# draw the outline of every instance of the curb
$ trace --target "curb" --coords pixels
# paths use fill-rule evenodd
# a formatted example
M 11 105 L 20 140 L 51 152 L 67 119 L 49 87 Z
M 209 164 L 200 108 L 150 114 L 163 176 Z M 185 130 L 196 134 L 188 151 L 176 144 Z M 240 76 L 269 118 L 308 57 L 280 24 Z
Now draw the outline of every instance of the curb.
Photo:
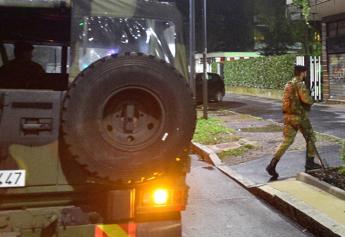
M 321 212 L 307 205 L 302 201 L 288 194 L 275 189 L 269 186 L 262 186 L 248 191 L 259 197 L 274 207 L 278 210 L 283 214 L 296 222 L 305 228 L 310 232 L 316 236 L 325 237 L 338 237 L 345 236 L 345 227 L 331 219 Z
M 253 194 L 262 199 L 305 228 L 309 231 L 317 236 L 332 237 L 338 237 L 345 236 L 345 228 L 342 224 L 337 223 L 319 211 L 312 208 L 301 201 L 286 193 L 277 190 L 271 187 L 264 185 L 257 185 L 234 171 L 228 166 L 224 165 L 217 155 L 210 149 L 204 145 L 192 142 L 191 149 L 205 161 L 211 164 Z M 325 191 L 332 190 L 332 194 L 338 197 L 339 194 L 333 194 L 338 192 L 334 190 L 335 188 L 327 184 L 327 185 L 320 184 L 314 180 L 315 178 L 303 172 L 297 175 L 298 180 L 315 186 Z
M 312 176 L 306 173 L 302 172 L 297 175 L 296 179 L 303 182 L 316 187 L 335 196 L 340 199 L 345 200 L 345 191 L 341 189 L 331 185 Z
M 195 152 L 197 154 L 205 161 L 211 164 L 216 167 L 222 165 L 222 162 L 216 154 L 210 149 L 206 146 L 198 143 L 192 142 L 191 145 L 191 150 Z

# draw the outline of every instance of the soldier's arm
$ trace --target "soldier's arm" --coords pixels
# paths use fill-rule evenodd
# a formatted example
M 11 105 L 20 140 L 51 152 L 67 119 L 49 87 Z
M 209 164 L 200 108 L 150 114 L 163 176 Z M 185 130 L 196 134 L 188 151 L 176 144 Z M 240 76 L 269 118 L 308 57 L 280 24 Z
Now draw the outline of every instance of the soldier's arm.
M 297 88 L 298 94 L 300 99 L 303 104 L 311 106 L 314 102 L 313 98 L 310 95 L 309 91 L 303 82 L 299 82 L 298 84 L 297 82 Z

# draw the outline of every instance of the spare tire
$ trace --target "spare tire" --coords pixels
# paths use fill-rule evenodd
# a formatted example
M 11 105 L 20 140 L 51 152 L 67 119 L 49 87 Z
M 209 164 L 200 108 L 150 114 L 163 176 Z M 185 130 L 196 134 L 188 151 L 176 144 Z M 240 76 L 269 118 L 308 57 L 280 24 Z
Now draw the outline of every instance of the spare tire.
M 191 92 L 184 78 L 170 65 L 153 57 L 140 54 L 127 54 L 122 56 L 113 55 L 102 59 L 92 64 L 75 79 L 66 94 L 63 106 L 62 123 L 63 136 L 64 142 L 69 152 L 76 160 L 80 164 L 96 176 L 126 183 L 142 181 L 165 172 L 171 162 L 176 160 L 177 156 L 187 150 L 194 131 L 196 118 L 195 107 Z

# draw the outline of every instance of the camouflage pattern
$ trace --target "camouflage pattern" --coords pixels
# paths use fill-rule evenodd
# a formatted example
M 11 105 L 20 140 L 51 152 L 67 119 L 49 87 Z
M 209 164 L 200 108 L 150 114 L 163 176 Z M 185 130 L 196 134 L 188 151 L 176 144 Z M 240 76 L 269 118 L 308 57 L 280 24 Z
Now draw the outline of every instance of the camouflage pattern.
M 302 77 L 294 77 L 293 80 L 287 83 L 284 90 L 283 102 L 284 122 L 284 126 L 283 133 L 284 139 L 278 148 L 274 155 L 273 159 L 279 160 L 291 144 L 292 144 L 297 133 L 299 130 L 303 135 L 307 144 L 307 157 L 314 157 L 315 152 L 313 144 L 314 144 L 316 140 L 313 131 L 311 124 L 308 117 L 309 112 L 310 108 L 313 103 L 313 100 L 309 93 L 309 92 L 304 83 Z

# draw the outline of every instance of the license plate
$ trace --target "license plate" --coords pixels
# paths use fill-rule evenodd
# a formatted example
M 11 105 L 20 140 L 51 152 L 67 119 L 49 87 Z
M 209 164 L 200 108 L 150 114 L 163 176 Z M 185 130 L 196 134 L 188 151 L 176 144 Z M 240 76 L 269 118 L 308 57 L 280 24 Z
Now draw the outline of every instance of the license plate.
M 24 187 L 25 185 L 25 178 L 26 174 L 25 170 L 0 170 L 0 188 L 19 187 Z

